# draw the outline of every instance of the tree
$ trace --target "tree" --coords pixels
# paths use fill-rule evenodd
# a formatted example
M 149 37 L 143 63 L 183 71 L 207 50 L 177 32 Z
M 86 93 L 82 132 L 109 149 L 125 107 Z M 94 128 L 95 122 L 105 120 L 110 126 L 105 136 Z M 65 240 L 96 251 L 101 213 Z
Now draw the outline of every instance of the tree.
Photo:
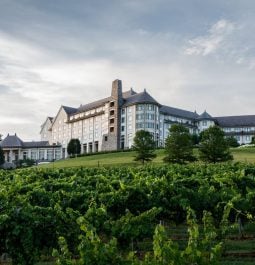
M 137 131 L 135 136 L 134 139 L 134 144 L 132 148 L 137 152 L 137 154 L 135 158 L 135 161 L 142 161 L 143 165 L 145 161 L 150 161 L 154 158 L 156 157 L 155 150 L 155 142 L 153 139 L 153 137 L 150 132 L 144 130 L 140 130 L 138 131 Z
M 68 144 L 67 149 L 68 154 L 71 155 L 76 155 L 81 153 L 81 145 L 79 139 L 71 139 Z
M 226 141 L 229 147 L 238 147 L 239 145 L 239 144 L 236 138 L 232 136 L 225 138 Z
M 0 166 L 4 164 L 5 160 L 4 153 L 0 145 Z
M 251 144 L 255 144 L 255 136 L 253 136 L 252 139 Z
M 221 131 L 221 128 L 217 126 L 212 126 L 207 129 L 203 132 L 202 137 L 199 148 L 199 155 L 201 160 L 207 162 L 213 162 L 213 163 L 226 161 L 234 159 L 230 152 L 228 144 L 225 138 L 224 137 L 224 133 L 222 129 Z
M 193 143 L 191 134 L 190 134 L 188 129 L 184 126 L 180 124 L 173 124 L 169 129 L 169 134 L 165 142 L 165 149 L 166 157 L 164 157 L 164 161 L 167 162 L 171 162 L 176 163 L 183 164 L 189 161 L 195 161 L 196 159 L 193 154 Z

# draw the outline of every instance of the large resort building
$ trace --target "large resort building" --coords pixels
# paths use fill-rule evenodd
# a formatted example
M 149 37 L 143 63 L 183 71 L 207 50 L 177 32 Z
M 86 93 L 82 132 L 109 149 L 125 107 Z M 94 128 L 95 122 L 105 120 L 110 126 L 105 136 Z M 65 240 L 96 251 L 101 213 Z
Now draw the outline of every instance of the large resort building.
M 135 92 L 133 89 L 123 92 L 121 80 L 115 80 L 112 84 L 112 91 L 109 97 L 75 108 L 65 106 L 61 106 L 57 114 L 53 117 L 48 117 L 42 125 L 40 133 L 42 142 L 45 146 L 39 146 L 36 154 L 34 149 L 26 143 L 14 154 L 22 157 L 22 154 L 31 158 L 35 158 L 38 160 L 49 160 L 63 158 L 67 157 L 67 146 L 70 140 L 74 138 L 80 140 L 82 153 L 89 153 L 101 151 L 107 151 L 132 148 L 135 132 L 142 129 L 149 131 L 153 136 L 157 146 L 163 146 L 171 125 L 177 123 L 185 125 L 192 134 L 198 134 L 204 130 L 215 124 L 221 127 L 227 136 L 234 136 L 240 144 L 249 144 L 255 134 L 255 115 L 219 117 L 213 117 L 205 111 L 200 116 L 198 113 L 167 106 L 162 105 L 158 102 L 145 90 L 139 93 Z M 5 145 L 5 140 L 1 143 Z

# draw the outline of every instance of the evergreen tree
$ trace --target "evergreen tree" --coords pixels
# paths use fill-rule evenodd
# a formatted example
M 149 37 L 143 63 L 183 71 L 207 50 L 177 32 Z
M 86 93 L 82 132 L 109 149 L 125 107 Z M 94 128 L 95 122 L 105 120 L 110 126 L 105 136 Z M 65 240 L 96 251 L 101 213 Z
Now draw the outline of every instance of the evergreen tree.
M 239 145 L 239 144 L 236 138 L 232 136 L 225 138 L 226 141 L 229 147 L 238 147 Z
M 207 162 L 213 162 L 213 163 L 226 161 L 234 159 L 230 152 L 228 144 L 225 138 L 224 137 L 224 133 L 222 129 L 221 131 L 221 128 L 217 126 L 212 126 L 207 129 L 203 132 L 202 137 L 200 144 L 199 151 L 199 155 L 201 160 Z
M 165 162 L 171 162 L 176 163 L 183 164 L 189 161 L 195 161 L 196 159 L 193 154 L 193 146 L 192 135 L 190 134 L 188 129 L 184 126 L 180 124 L 173 124 L 169 129 L 169 134 L 165 142 L 165 150 L 166 156 L 164 159 Z
M 135 136 L 134 139 L 134 144 L 132 148 L 137 152 L 137 154 L 135 158 L 135 161 L 142 161 L 143 165 L 145 161 L 150 161 L 154 158 L 156 157 L 155 150 L 155 142 L 150 132 L 144 130 L 140 130 L 138 131 L 137 131 Z
M 81 145 L 79 139 L 71 139 L 68 144 L 67 149 L 68 154 L 71 155 L 76 155 L 81 153 Z
M 5 160 L 4 153 L 0 145 L 0 166 L 4 164 Z

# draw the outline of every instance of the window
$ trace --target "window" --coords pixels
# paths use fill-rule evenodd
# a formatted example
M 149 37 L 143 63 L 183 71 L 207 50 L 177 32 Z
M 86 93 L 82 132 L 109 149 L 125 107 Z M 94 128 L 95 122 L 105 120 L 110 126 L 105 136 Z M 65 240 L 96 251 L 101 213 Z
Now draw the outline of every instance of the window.
M 136 127 L 137 129 L 141 129 L 144 128 L 144 124 L 142 123 L 136 123 Z
M 114 110 L 111 110 L 110 113 L 111 116 L 114 115 Z
M 202 125 L 205 126 L 207 126 L 207 121 L 203 121 Z
M 121 136 L 121 142 L 120 140 L 121 144 L 121 149 L 124 149 L 125 147 L 125 137 L 123 136 Z
M 44 160 L 44 150 L 40 149 L 39 152 L 39 160 Z
M 52 149 L 48 149 L 47 152 L 47 160 L 49 160 L 49 161 L 53 160 L 53 150 Z
M 124 132 L 125 130 L 125 126 L 121 126 L 121 131 Z
M 114 122 L 114 118 L 110 119 L 110 124 L 113 124 Z
M 104 136 L 104 141 L 108 141 L 108 136 Z
M 114 127 L 110 127 L 110 132 L 114 132 Z
M 123 116 L 125 113 L 125 109 L 121 109 L 123 110 L 121 112 Z
M 123 116 L 121 119 L 122 124 L 123 123 L 125 122 L 125 118 Z
M 140 111 L 144 110 L 144 105 L 136 105 L 136 111 Z
M 110 107 L 114 107 L 115 103 L 114 105 L 114 101 L 111 101 L 110 103 Z
M 24 160 L 28 158 L 28 153 L 29 152 L 25 151 L 23 153 L 23 158 Z

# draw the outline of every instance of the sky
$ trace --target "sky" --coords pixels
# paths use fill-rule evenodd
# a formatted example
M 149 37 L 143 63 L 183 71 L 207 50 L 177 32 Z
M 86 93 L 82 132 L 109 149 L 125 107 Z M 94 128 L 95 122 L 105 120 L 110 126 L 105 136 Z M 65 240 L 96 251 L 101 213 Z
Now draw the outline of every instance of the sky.
M 132 87 L 136 92 L 141 92 L 145 88 L 159 103 L 201 113 L 205 110 L 213 116 L 246 115 L 255 114 L 255 0 L 72 0 L 0 0 L 0 134 L 15 133 L 24 140 L 40 140 L 40 127 L 47 117 L 56 115 L 61 105 L 76 107 L 110 95 L 112 80 L 122 79 L 123 90 L 128 90 Z

